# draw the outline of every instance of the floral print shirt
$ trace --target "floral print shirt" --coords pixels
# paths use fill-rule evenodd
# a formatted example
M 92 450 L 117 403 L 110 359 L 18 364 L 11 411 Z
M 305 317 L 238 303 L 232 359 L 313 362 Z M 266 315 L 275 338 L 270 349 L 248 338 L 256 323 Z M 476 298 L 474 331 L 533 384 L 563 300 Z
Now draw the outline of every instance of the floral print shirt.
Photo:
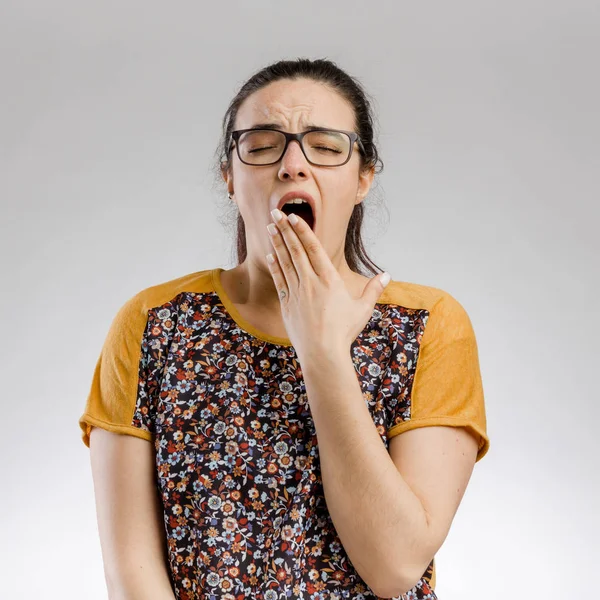
M 217 268 L 186 275 L 142 290 L 124 304 L 114 318 L 98 359 L 85 409 L 79 421 L 83 441 L 87 447 L 92 426 L 148 440 L 155 448 L 158 493 L 164 509 L 164 528 L 173 592 L 177 600 L 213 599 L 234 600 L 342 599 L 365 600 L 377 597 L 356 572 L 339 539 L 327 509 L 319 466 L 319 449 L 302 376 L 302 368 L 289 339 L 268 336 L 243 319 L 223 289 L 220 276 L 223 269 Z M 479 441 L 478 461 L 486 454 L 489 444 L 476 341 L 467 312 L 449 293 L 433 287 L 392 280 L 379 297 L 370 320 L 351 346 L 351 355 L 368 409 L 387 449 L 391 438 L 415 427 L 443 425 L 467 428 Z M 399 599 L 436 599 L 434 558 L 416 585 Z

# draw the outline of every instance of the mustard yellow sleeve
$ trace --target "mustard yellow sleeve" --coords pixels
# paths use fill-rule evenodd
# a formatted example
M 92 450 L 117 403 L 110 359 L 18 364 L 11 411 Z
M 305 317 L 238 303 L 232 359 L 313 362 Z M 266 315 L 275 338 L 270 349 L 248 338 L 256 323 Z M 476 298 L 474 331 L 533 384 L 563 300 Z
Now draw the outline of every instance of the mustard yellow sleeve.
M 428 314 L 418 350 L 418 356 L 410 393 L 409 409 L 393 421 L 388 434 L 389 438 L 411 429 L 427 426 L 442 426 L 465 427 L 478 441 L 479 448 L 476 461 L 481 460 L 489 448 L 484 397 L 476 338 L 469 316 L 462 305 L 452 296 L 446 292 L 435 303 Z
M 89 435 L 93 425 L 116 433 L 132 435 L 149 441 L 153 439 L 153 424 L 154 410 L 150 390 L 152 383 L 151 374 L 148 368 L 148 349 L 147 336 L 148 313 L 139 294 L 129 300 L 119 309 L 111 324 L 96 364 L 84 412 L 79 420 L 82 439 L 85 445 L 89 447 Z

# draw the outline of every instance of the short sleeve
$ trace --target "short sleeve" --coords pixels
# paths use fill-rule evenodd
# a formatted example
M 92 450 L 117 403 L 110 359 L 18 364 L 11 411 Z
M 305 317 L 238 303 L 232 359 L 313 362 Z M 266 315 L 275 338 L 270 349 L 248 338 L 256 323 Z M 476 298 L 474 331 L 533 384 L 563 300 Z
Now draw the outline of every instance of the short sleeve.
M 471 321 L 466 311 L 454 297 L 444 291 L 441 299 L 437 300 L 424 320 L 424 331 L 414 338 L 421 341 L 417 348 L 417 360 L 410 392 L 409 411 L 406 406 L 398 403 L 398 411 L 392 417 L 388 438 L 419 427 L 432 426 L 465 427 L 478 441 L 477 463 L 486 454 L 489 448 L 484 398 L 477 343 Z
M 153 440 L 154 409 L 152 399 L 152 382 L 149 375 L 147 333 L 149 324 L 148 313 L 139 294 L 126 302 L 117 313 L 111 324 L 96 364 L 84 412 L 79 420 L 83 443 L 89 447 L 89 436 L 93 426 L 122 434 L 132 435 L 149 441 Z

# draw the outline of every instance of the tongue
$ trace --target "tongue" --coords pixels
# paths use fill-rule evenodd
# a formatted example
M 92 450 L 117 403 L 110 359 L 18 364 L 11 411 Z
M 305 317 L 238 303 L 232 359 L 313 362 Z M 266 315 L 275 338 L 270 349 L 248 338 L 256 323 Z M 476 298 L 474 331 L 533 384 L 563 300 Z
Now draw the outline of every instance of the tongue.
M 287 215 L 293 213 L 297 215 L 306 221 L 308 225 L 312 228 L 314 224 L 314 217 L 310 205 L 306 203 L 300 204 L 287 204 L 283 206 L 282 211 Z

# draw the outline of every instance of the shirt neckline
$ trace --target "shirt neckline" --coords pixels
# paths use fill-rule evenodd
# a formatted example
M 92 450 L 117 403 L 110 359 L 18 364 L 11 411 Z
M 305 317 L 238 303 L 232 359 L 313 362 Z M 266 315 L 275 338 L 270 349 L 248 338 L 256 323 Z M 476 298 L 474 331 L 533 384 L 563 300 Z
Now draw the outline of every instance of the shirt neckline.
M 245 319 L 242 316 L 234 304 L 227 295 L 221 282 L 221 273 L 225 270 L 219 266 L 211 270 L 211 275 L 213 286 L 221 303 L 224 307 L 228 315 L 242 330 L 258 339 L 280 346 L 292 347 L 291 339 L 284 337 L 272 336 L 255 327 Z

